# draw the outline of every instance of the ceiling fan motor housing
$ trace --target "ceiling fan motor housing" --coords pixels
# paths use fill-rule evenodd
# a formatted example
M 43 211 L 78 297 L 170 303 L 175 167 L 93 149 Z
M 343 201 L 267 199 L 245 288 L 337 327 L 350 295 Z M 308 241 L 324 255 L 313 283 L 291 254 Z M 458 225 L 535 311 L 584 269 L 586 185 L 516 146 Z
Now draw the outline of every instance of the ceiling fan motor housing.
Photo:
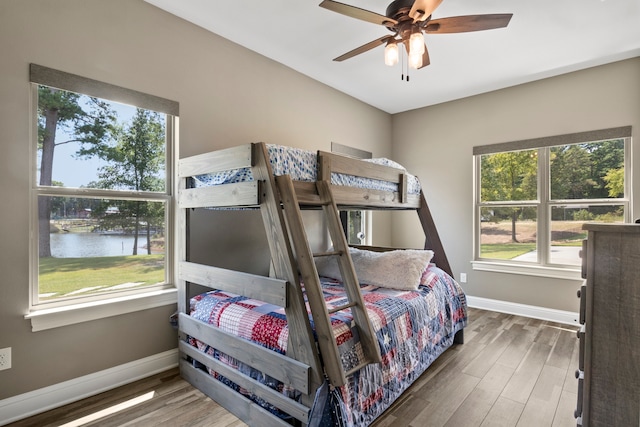
M 409 12 L 414 3 L 414 0 L 395 0 L 389 4 L 386 10 L 385 16 L 393 19 L 397 19 L 398 15 L 404 15 L 408 16 L 408 12 Z M 407 10 L 401 10 L 405 8 Z
M 385 16 L 396 21 L 396 23 L 390 21 L 383 24 L 389 30 L 400 36 L 403 41 L 407 41 L 413 31 L 420 31 L 429 20 L 416 22 L 408 15 L 414 3 L 414 0 L 395 0 L 387 7 Z

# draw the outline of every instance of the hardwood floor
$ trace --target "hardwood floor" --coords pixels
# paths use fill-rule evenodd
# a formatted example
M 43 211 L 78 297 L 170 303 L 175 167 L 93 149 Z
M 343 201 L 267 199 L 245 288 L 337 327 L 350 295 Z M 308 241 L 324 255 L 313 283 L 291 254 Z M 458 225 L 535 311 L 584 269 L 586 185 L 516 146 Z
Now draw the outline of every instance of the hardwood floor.
M 401 426 L 423 427 L 428 426 L 502 426 L 567 427 L 576 425 L 573 415 L 577 400 L 577 381 L 574 375 L 578 362 L 578 342 L 574 327 L 539 320 L 469 308 L 469 324 L 465 331 L 465 343 L 451 348 L 438 358 L 433 364 L 372 427 Z M 214 427 L 245 426 L 242 422 L 180 378 L 176 368 L 163 373 L 9 425 L 13 427 L 129 426 Z

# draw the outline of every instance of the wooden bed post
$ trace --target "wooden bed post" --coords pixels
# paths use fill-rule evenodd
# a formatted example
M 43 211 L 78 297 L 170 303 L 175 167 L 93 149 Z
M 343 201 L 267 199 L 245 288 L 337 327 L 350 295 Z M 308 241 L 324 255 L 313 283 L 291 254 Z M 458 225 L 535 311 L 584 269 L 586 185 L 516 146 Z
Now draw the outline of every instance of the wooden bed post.
M 421 190 L 420 197 L 420 206 L 418 210 L 418 215 L 424 231 L 426 239 L 425 242 L 425 249 L 429 249 L 434 252 L 433 261 L 437 266 L 448 274 L 453 278 L 454 277 L 447 257 L 432 216 L 427 204 L 426 199 L 423 192 Z M 464 344 L 464 328 L 455 334 L 454 339 L 455 344 Z
M 433 261 L 438 267 L 453 277 L 453 274 L 445 251 L 441 241 L 432 216 L 427 204 L 426 199 L 423 192 L 421 190 L 420 197 L 420 206 L 417 212 L 426 237 L 425 245 L 425 249 L 431 249 L 434 253 Z
M 255 180 L 261 182 L 261 199 L 260 207 L 271 255 L 272 265 L 276 277 L 287 280 L 289 305 L 285 310 L 289 329 L 289 341 L 287 347 L 287 355 L 310 366 L 311 368 L 310 389 L 314 392 L 323 383 L 322 368 L 318 353 L 313 340 L 313 334 L 307 313 L 297 271 L 294 267 L 295 261 L 291 245 L 287 234 L 287 230 L 273 173 L 270 167 L 268 153 L 264 143 L 254 143 L 253 148 L 253 160 L 252 173 Z M 303 403 L 310 405 L 313 401 L 313 394 L 303 397 Z

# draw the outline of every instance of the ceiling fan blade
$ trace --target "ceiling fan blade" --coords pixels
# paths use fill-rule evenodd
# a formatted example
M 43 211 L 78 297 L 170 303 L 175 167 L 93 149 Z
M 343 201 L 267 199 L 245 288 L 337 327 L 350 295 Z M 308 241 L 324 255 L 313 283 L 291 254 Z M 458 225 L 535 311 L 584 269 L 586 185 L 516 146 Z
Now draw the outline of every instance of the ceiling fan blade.
M 507 27 L 513 14 L 488 14 L 486 15 L 480 15 L 460 16 L 444 18 L 429 21 L 425 29 L 427 33 L 455 33 L 479 31 Z
M 408 15 L 415 21 L 423 21 L 427 19 L 433 12 L 442 2 L 444 0 L 415 0 Z
M 385 36 L 370 42 L 357 48 L 350 51 L 332 60 L 340 62 L 365 52 L 381 45 L 388 41 L 393 39 L 393 36 Z
M 395 25 L 399 23 L 391 18 L 363 9 L 331 0 L 323 0 L 319 6 L 324 8 L 350 17 L 369 22 L 386 26 L 391 24 Z

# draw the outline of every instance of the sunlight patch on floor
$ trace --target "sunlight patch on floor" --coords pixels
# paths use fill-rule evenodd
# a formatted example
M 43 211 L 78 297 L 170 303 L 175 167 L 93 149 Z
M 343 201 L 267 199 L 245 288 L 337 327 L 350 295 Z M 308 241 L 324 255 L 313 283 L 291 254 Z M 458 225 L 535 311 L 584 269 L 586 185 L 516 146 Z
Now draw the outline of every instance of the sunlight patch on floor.
M 100 419 L 105 417 L 127 409 L 152 399 L 155 394 L 155 390 L 145 394 L 121 403 L 86 416 L 62 425 L 59 427 L 78 427 Z

